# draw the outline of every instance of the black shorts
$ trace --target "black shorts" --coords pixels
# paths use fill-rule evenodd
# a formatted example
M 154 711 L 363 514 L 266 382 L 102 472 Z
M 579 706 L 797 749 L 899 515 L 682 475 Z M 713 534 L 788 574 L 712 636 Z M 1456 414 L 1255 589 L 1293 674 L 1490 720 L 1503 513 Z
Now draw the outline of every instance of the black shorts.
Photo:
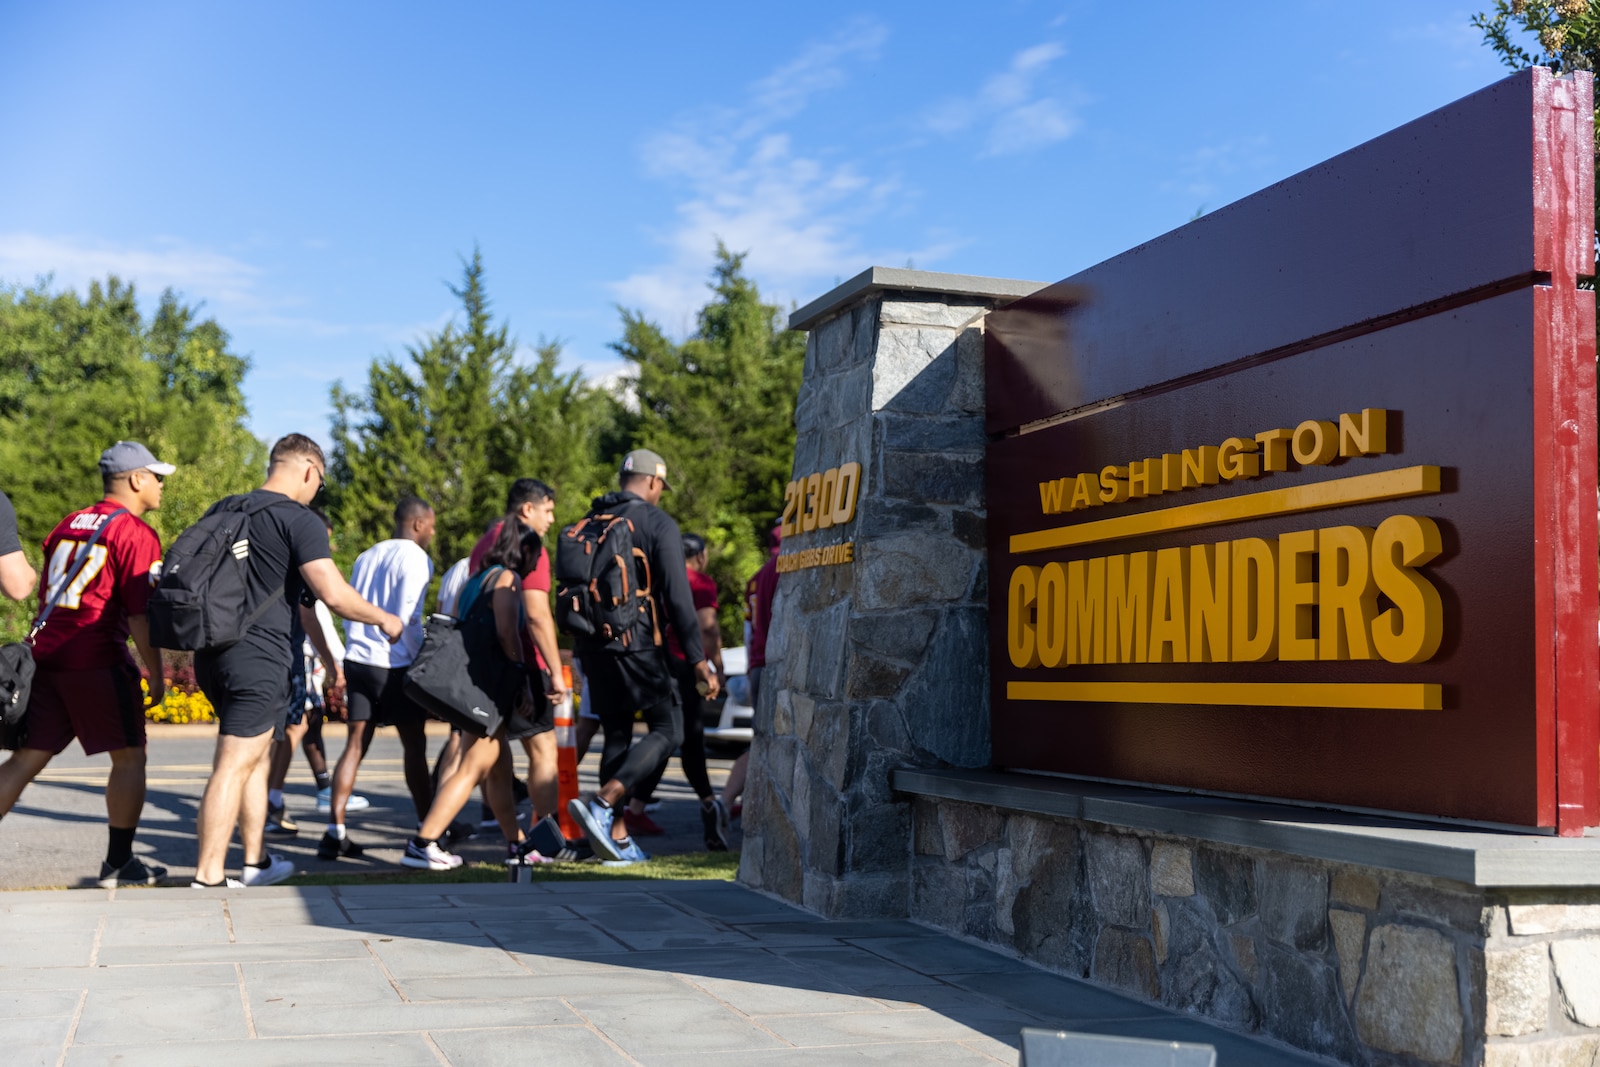
M 403 690 L 406 674 L 406 668 L 384 668 L 347 660 L 344 665 L 347 688 L 347 718 L 349 722 L 371 721 L 378 725 L 403 725 L 427 720 L 427 711 L 406 696 Z
M 582 659 L 589 685 L 590 697 L 602 723 L 615 725 L 632 718 L 637 711 L 647 710 L 667 701 L 681 703 L 677 682 L 667 661 L 669 656 L 663 651 L 653 649 L 645 652 L 624 653 L 583 652 Z
M 547 699 L 548 687 L 548 677 L 541 671 L 534 669 L 529 672 L 528 680 L 535 697 L 533 716 L 527 716 L 515 712 L 506 720 L 506 735 L 509 740 L 521 740 L 554 730 L 555 705 Z
M 196 680 L 215 710 L 221 735 L 256 738 L 270 730 L 277 739 L 283 738 L 290 696 L 289 670 L 282 658 L 267 654 L 246 640 L 219 652 L 203 651 L 196 653 L 194 660 Z
M 139 673 L 130 663 L 101 668 L 54 670 L 42 664 L 36 672 L 25 718 L 26 732 L 24 747 L 59 755 L 76 736 L 85 754 L 92 755 L 108 751 L 145 746 L 145 715 Z

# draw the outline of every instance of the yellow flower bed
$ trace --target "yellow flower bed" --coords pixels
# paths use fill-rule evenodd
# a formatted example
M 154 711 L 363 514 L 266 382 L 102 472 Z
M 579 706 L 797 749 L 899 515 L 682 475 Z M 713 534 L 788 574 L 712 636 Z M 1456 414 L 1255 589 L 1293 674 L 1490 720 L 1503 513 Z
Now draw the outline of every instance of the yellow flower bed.
M 186 692 L 173 688 L 170 681 L 162 704 L 146 708 L 145 715 L 149 722 L 182 724 L 197 723 L 208 723 L 216 721 L 213 705 L 201 691 Z M 141 678 L 141 687 L 148 698 L 148 684 Z

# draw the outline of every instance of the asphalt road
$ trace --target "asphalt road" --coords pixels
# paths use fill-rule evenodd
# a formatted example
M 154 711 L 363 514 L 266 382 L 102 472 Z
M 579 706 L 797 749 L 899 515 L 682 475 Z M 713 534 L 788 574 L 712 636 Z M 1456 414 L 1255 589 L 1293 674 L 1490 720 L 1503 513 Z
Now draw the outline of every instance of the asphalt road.
M 104 786 L 109 768 L 107 756 L 86 757 L 75 744 L 55 759 L 22 795 L 13 811 L 0 819 L 0 889 L 93 886 L 106 848 Z M 347 816 L 348 833 L 368 850 L 359 860 L 320 861 L 314 852 L 327 820 L 315 812 L 315 784 L 302 756 L 297 754 L 286 784 L 287 808 L 300 827 L 298 836 L 269 838 L 269 848 L 287 855 L 305 873 L 399 869 L 399 858 L 417 820 L 401 773 L 400 746 L 393 730 L 380 730 L 363 764 L 356 791 L 370 800 L 371 808 Z M 169 868 L 168 884 L 188 885 L 196 861 L 195 814 L 209 774 L 216 730 L 206 726 L 151 726 L 148 753 L 148 795 L 135 852 L 147 861 Z M 674 757 L 657 795 L 664 803 L 652 816 L 669 832 L 662 837 L 639 837 L 641 845 L 653 855 L 703 851 L 698 805 Z M 485 830 L 455 850 L 467 860 L 500 861 L 505 851 L 498 830 Z M 331 723 L 324 730 L 331 764 L 345 744 L 343 728 Z M 593 788 L 598 766 L 598 744 L 579 768 L 583 788 Z M 710 760 L 712 785 L 720 789 L 732 761 Z M 445 741 L 440 729 L 429 734 L 430 761 Z M 230 850 L 229 873 L 236 876 L 241 857 L 237 844 Z M 516 746 L 517 774 L 526 774 L 525 755 Z M 475 819 L 479 808 L 475 797 L 462 815 Z M 736 822 L 733 848 L 740 844 Z

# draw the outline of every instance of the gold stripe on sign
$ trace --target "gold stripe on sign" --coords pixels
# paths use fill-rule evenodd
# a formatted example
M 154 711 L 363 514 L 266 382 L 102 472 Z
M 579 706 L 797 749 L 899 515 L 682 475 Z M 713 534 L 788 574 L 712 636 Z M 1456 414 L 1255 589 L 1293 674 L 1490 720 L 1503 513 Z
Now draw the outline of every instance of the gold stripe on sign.
M 1028 701 L 1127 703 L 1415 710 L 1440 710 L 1442 706 L 1442 686 L 1434 683 L 1367 683 L 1113 682 L 1008 681 L 1007 698 Z
M 1429 464 L 1273 490 L 1076 524 L 1012 536 L 1009 543 L 1012 554 L 1022 554 L 1202 527 L 1238 521 L 1430 494 L 1440 492 L 1440 468 Z

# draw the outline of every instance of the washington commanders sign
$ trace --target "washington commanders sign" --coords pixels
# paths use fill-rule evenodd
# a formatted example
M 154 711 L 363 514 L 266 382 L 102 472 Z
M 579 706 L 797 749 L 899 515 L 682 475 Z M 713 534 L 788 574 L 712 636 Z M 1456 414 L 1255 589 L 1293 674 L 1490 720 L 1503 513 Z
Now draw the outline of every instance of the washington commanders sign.
M 1578 276 L 1594 273 L 1590 76 L 1561 79 L 1533 69 L 991 315 L 987 327 L 993 755 L 1000 767 L 1577 832 L 1600 821 L 1596 784 L 1596 415 L 1593 293 L 1578 289 Z

